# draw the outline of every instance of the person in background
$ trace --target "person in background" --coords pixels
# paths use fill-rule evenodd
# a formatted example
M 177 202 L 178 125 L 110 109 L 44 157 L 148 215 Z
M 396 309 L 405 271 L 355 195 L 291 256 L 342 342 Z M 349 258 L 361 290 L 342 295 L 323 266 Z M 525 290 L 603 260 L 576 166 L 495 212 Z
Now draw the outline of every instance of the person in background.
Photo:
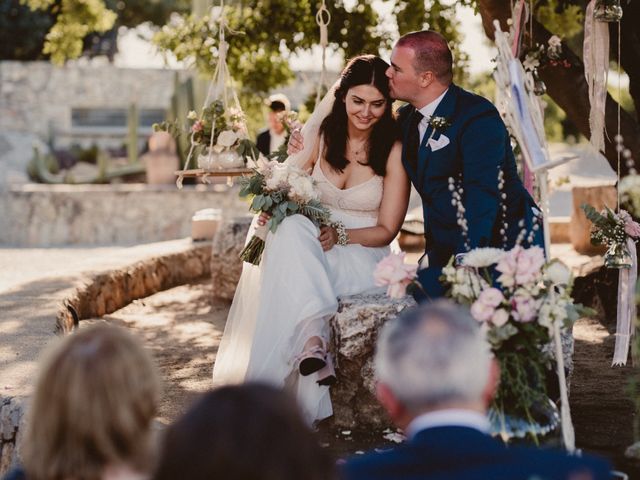
M 257 137 L 256 144 L 258 149 L 263 155 L 267 156 L 277 150 L 280 146 L 284 144 L 286 137 L 286 131 L 279 117 L 281 113 L 290 110 L 290 100 L 283 94 L 275 94 L 270 96 L 266 102 L 268 109 L 268 115 L 267 120 L 268 128 L 260 132 Z
M 281 390 L 259 383 L 249 383 L 241 385 L 221 387 L 206 394 L 167 430 L 154 480 L 209 480 L 213 479 L 236 480 L 328 480 L 335 478 L 334 463 L 328 452 L 320 447 L 313 433 L 306 425 L 293 398 Z
M 134 337 L 121 328 L 102 324 L 81 329 L 58 342 L 43 359 L 31 404 L 22 448 L 23 467 L 11 472 L 5 479 L 20 480 L 143 480 L 148 478 L 154 459 L 154 447 L 151 426 L 159 405 L 160 385 L 151 357 Z
M 444 299 L 405 312 L 385 325 L 379 337 L 375 359 L 378 399 L 394 423 L 406 433 L 407 442 L 387 451 L 359 456 L 347 461 L 343 468 L 344 480 L 431 479 L 482 480 L 604 480 L 609 478 L 610 469 L 605 461 L 591 456 L 575 457 L 559 451 L 505 445 L 489 435 L 490 426 L 486 415 L 486 411 L 496 391 L 499 379 L 499 368 L 492 356 L 478 324 L 467 311 Z

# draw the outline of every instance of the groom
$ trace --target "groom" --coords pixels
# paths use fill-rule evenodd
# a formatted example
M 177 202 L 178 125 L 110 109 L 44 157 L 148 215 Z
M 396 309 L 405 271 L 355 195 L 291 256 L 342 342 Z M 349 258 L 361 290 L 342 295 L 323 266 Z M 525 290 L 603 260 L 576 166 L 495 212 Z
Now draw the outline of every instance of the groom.
M 399 120 L 403 134 L 403 164 L 423 203 L 426 250 L 420 264 L 428 267 L 418 271 L 418 278 L 431 299 L 442 296 L 445 291 L 439 280 L 442 269 L 453 255 L 478 247 L 512 248 L 520 234 L 523 244 L 543 245 L 541 222 L 538 209 L 519 178 L 508 132 L 494 105 L 484 98 L 466 91 L 452 83 L 452 54 L 444 37 L 434 31 L 417 31 L 402 36 L 392 51 L 391 66 L 387 72 L 392 97 L 410 103 L 399 110 Z M 453 194 L 452 189 L 461 193 L 461 208 L 452 204 Z M 425 300 L 424 295 L 418 293 L 417 300 Z M 466 229 L 459 224 L 466 222 Z

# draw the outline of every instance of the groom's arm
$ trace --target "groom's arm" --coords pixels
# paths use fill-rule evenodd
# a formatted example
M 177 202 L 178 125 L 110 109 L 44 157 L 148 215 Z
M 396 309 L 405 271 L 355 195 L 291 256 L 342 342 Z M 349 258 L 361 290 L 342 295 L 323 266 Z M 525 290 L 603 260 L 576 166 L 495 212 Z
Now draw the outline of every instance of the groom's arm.
M 493 108 L 474 118 L 465 126 L 461 139 L 461 147 L 462 161 L 465 216 L 468 226 L 469 248 L 481 247 L 490 245 L 493 230 L 500 205 L 498 185 L 498 178 L 499 170 L 503 165 L 506 154 L 505 148 L 508 143 L 504 140 L 507 133 L 503 123 L 497 111 Z

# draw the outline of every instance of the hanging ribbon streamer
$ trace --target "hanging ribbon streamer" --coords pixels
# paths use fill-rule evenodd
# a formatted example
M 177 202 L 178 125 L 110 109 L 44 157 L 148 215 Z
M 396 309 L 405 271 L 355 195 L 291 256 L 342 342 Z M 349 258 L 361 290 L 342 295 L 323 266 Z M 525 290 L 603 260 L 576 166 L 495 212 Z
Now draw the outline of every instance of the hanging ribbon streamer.
M 330 13 L 327 8 L 324 0 L 323 0 L 322 4 L 317 13 L 315 18 L 320 30 L 320 45 L 322 49 L 322 67 L 320 79 L 317 90 L 315 104 L 318 105 L 323 94 L 322 91 L 326 84 L 326 52 L 328 45 L 328 28 L 331 18 Z
M 521 53 L 522 42 L 524 27 L 528 17 L 528 11 L 526 3 L 526 0 L 518 0 L 518 1 L 513 8 L 512 21 L 512 54 L 515 58 L 519 58 Z
M 553 339 L 555 350 L 557 372 L 560 391 L 561 409 L 561 425 L 564 445 L 569 453 L 575 452 L 575 434 L 571 416 L 564 365 L 564 357 L 562 349 L 562 342 L 559 321 L 555 320 L 554 323 Z
M 590 144 L 598 151 L 604 151 L 605 145 L 604 139 L 605 117 L 605 109 L 607 93 L 607 82 L 609 63 L 609 31 L 607 23 L 596 21 L 594 15 L 594 11 L 596 0 L 591 0 L 586 8 L 584 34 L 583 53 L 585 69 L 585 76 L 588 86 L 590 109 L 589 121 L 590 129 Z
M 624 268 L 619 270 L 617 307 L 617 322 L 615 338 L 615 346 L 612 366 L 626 365 L 627 361 L 631 337 L 634 330 L 634 323 L 636 316 L 636 304 L 635 297 L 637 278 L 637 254 L 635 242 L 631 238 L 627 238 L 626 246 L 631 256 L 631 268 Z

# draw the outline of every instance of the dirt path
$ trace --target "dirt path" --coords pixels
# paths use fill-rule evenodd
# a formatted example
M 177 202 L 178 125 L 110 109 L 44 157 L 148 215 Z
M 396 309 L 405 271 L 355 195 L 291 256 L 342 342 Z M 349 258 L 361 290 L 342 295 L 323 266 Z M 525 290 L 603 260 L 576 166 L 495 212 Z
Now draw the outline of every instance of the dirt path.
M 160 413 L 161 421 L 168 423 L 182 413 L 196 396 L 210 387 L 213 363 L 230 304 L 223 302 L 213 302 L 209 281 L 175 288 L 138 301 L 104 318 L 92 321 L 107 321 L 126 326 L 136 332 L 152 351 L 159 365 L 164 382 L 164 393 Z M 623 451 L 632 441 L 633 406 L 626 393 L 627 383 L 631 373 L 630 367 L 612 369 L 610 365 L 613 348 L 613 335 L 599 321 L 581 320 L 574 326 L 575 344 L 575 368 L 571 386 L 571 405 L 578 446 L 588 451 L 601 453 L 614 460 L 617 468 L 629 473 L 631 479 L 640 479 L 640 470 L 637 465 L 624 459 Z M 341 432 L 323 433 L 323 439 L 339 455 L 369 448 L 384 441 L 380 432 L 366 437 Z

